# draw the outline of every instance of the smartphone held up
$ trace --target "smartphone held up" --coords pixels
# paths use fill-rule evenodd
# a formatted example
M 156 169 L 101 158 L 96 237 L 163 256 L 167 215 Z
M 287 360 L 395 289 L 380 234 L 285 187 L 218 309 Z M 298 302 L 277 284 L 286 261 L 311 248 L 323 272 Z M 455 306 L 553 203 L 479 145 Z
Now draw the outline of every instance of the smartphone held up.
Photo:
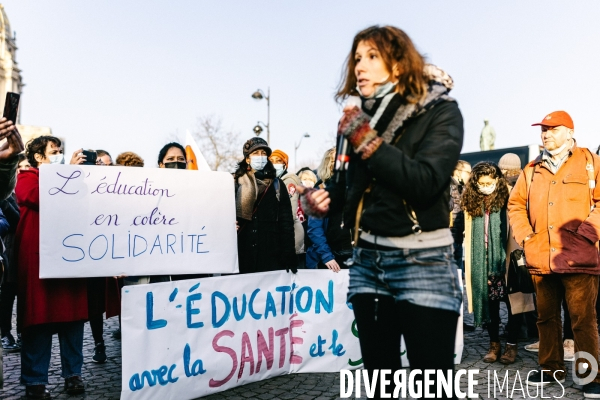
M 20 96 L 18 93 L 8 92 L 7 91 L 6 96 L 3 117 L 10 121 L 14 124 L 17 122 L 18 110 L 20 100 Z

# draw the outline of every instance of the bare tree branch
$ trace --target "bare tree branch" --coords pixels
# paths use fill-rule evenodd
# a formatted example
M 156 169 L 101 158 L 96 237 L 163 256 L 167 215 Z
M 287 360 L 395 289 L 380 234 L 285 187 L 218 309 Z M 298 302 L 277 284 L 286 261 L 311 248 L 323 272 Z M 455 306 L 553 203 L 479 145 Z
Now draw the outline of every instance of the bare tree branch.
M 235 170 L 237 162 L 241 159 L 241 146 L 239 137 L 239 133 L 222 129 L 221 120 L 213 115 L 209 115 L 198 118 L 198 123 L 197 130 L 192 134 L 197 141 L 200 149 L 212 170 L 216 170 L 232 172 Z

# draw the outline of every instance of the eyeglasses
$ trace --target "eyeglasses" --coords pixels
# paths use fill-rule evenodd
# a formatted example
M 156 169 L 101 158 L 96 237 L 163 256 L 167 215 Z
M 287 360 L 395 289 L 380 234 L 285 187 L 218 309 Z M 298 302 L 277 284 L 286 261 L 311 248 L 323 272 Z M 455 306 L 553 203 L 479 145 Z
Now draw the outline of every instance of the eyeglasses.
M 483 187 L 491 187 L 495 185 L 497 183 L 495 182 L 482 183 L 478 182 L 478 186 Z

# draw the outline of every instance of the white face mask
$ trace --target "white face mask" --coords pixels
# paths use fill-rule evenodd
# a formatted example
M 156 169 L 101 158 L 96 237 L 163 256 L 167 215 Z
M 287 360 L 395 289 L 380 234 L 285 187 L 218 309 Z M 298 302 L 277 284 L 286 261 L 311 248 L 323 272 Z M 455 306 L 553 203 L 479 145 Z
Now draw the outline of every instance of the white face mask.
M 303 180 L 301 181 L 303 186 L 309 188 L 313 188 L 314 186 L 314 182 L 306 180 Z
M 62 154 L 55 154 L 57 155 L 52 155 L 48 157 L 50 164 L 64 164 L 64 155 Z
M 495 191 L 496 187 L 496 183 L 493 184 L 489 186 L 485 186 L 477 185 L 479 192 L 484 195 L 489 195 L 493 193 Z
M 276 176 L 279 177 L 282 175 L 285 170 L 285 165 L 283 164 L 273 164 L 276 171 Z
M 268 161 L 268 160 L 267 156 L 250 156 L 250 165 L 253 169 L 258 171 L 262 171 L 266 165 Z

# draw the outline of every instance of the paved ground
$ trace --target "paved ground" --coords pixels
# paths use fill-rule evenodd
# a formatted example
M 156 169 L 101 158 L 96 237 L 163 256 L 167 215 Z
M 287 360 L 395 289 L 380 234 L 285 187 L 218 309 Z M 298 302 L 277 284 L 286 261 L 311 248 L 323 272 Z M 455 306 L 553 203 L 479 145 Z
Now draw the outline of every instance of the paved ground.
M 339 399 L 339 373 L 326 373 L 324 374 L 292 374 L 239 387 L 204 398 L 210 400 L 229 399 Z M 526 352 L 521 347 L 529 342 L 521 342 L 518 360 L 515 364 L 506 367 L 499 363 L 489 364 L 480 361 L 486 352 L 489 344 L 487 333 L 480 329 L 465 335 L 465 346 L 462 363 L 456 368 L 463 369 L 480 369 L 479 384 L 475 391 L 483 398 L 523 398 L 523 392 L 515 391 L 512 397 L 507 392 L 488 395 L 487 378 L 487 371 L 497 371 L 499 376 L 509 371 L 511 390 L 518 372 L 524 383 L 527 373 L 537 366 L 537 353 Z M 86 395 L 71 398 L 102 399 L 116 399 L 120 397 L 121 377 L 120 342 L 113 339 L 109 333 L 116 328 L 117 318 L 105 322 L 105 335 L 108 359 L 107 364 L 96 364 L 91 361 L 93 350 L 93 342 L 89 328 L 86 323 L 84 347 L 85 360 L 83 376 L 87 386 Z M 25 388 L 19 384 L 20 358 L 18 353 L 4 354 L 5 388 L 0 393 L 1 399 L 24 399 Z M 70 397 L 63 391 L 63 380 L 60 376 L 60 361 L 58 351 L 58 343 L 55 337 L 50 375 L 50 389 L 54 399 L 66 399 Z M 582 393 L 574 387 L 569 376 L 565 385 L 564 398 L 573 399 L 583 398 Z M 544 389 L 544 396 L 561 397 L 562 393 L 560 386 Z M 464 319 L 469 322 L 468 314 Z M 536 396 L 532 390 L 531 396 Z

